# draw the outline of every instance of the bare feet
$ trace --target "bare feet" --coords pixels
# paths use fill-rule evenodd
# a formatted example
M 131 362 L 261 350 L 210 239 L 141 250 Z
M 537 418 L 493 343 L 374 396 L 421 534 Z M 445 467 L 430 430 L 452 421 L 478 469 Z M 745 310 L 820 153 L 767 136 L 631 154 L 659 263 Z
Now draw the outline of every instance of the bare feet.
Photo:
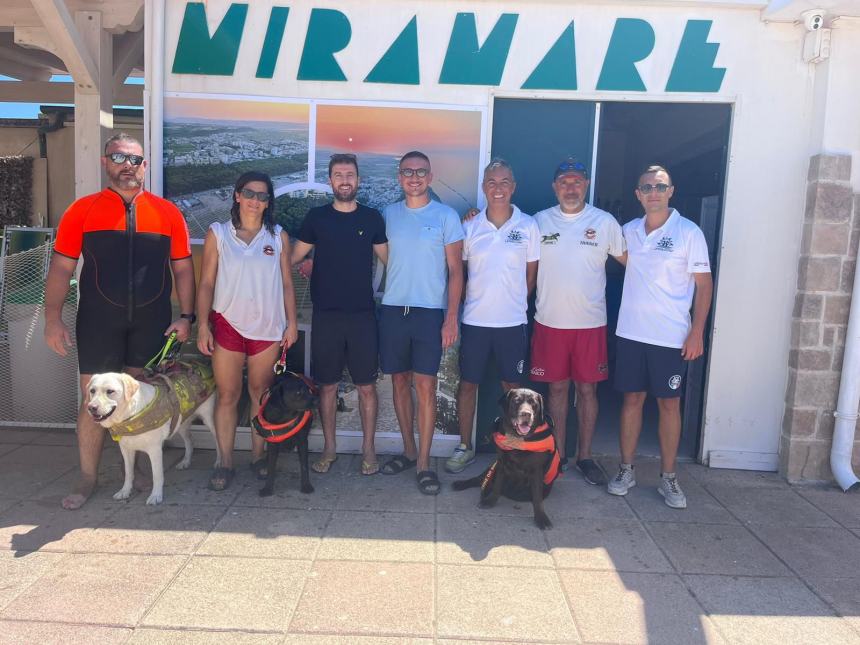
M 86 502 L 95 489 L 95 482 L 88 480 L 81 480 L 75 487 L 70 494 L 63 498 L 61 503 L 63 508 L 67 510 L 77 510 Z

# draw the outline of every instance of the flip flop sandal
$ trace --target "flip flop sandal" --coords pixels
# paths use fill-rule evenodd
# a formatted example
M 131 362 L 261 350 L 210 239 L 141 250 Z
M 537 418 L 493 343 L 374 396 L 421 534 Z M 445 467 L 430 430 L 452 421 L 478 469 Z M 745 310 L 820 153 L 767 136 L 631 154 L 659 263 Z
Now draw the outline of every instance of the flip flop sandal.
M 318 460 L 311 465 L 311 469 L 315 472 L 321 474 L 328 473 L 332 465 L 337 461 L 338 457 L 336 456 L 333 458 L 322 458 Z
M 437 475 L 434 471 L 421 471 L 417 473 L 417 483 L 420 492 L 426 495 L 438 495 L 441 489 L 441 485 Z
M 380 469 L 378 462 L 368 462 L 362 459 L 361 468 L 361 474 L 367 476 L 378 474 Z
M 257 480 L 261 481 L 266 480 L 268 476 L 267 459 L 263 457 L 249 464 L 250 469 L 255 475 Z
M 417 459 L 413 460 L 408 458 L 404 455 L 398 455 L 389 460 L 381 467 L 380 472 L 386 475 L 395 475 L 415 466 L 417 463 Z
M 214 468 L 208 484 L 208 489 L 213 491 L 220 492 L 226 490 L 230 485 L 235 475 L 235 469 L 223 467 Z

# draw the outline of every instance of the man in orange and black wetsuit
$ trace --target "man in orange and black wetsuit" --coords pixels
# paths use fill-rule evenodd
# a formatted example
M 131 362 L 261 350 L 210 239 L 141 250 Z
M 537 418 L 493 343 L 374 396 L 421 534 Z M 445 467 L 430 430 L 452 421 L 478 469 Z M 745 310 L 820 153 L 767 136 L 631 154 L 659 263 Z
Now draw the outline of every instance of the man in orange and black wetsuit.
M 86 403 L 86 385 L 94 373 L 125 371 L 135 376 L 164 343 L 164 336 L 176 330 L 179 341 L 187 340 L 194 317 L 195 281 L 187 226 L 180 211 L 169 202 L 143 190 L 146 165 L 141 144 L 126 134 L 118 134 L 108 140 L 102 162 L 110 186 L 101 192 L 80 198 L 71 205 L 61 219 L 47 280 L 45 298 L 45 339 L 50 348 L 62 356 L 72 344 L 69 330 L 61 319 L 61 310 L 79 259 L 83 255 L 83 264 L 80 276 L 76 332 L 82 401 Z M 78 509 L 95 489 L 105 431 L 95 423 L 82 405 L 77 423 L 81 477 L 70 494 L 63 499 L 63 508 Z M 181 311 L 181 317 L 172 322 L 172 277 L 175 281 Z

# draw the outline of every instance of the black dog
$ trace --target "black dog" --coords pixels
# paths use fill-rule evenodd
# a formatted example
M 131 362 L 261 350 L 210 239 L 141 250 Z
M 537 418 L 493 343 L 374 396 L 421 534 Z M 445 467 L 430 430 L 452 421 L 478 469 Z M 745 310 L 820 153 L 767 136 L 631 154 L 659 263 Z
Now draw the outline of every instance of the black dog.
M 549 417 L 544 415 L 542 395 L 529 389 L 511 389 L 498 401 L 505 412 L 496 422 L 496 432 L 492 435 L 497 447 L 497 459 L 484 473 L 471 479 L 454 482 L 453 489 L 460 490 L 481 485 L 481 498 L 479 506 L 486 508 L 494 506 L 501 494 L 516 501 L 532 501 L 535 523 L 541 530 L 553 527 L 544 510 L 543 503 L 560 471 L 560 462 Z
M 282 450 L 289 451 L 297 447 L 301 473 L 301 492 L 306 494 L 315 491 L 309 480 L 309 461 L 308 438 L 313 419 L 312 409 L 319 404 L 315 386 L 306 378 L 291 372 L 286 372 L 276 377 L 276 381 L 263 396 L 258 414 L 251 422 L 257 432 L 267 440 L 267 467 L 268 473 L 264 487 L 258 492 L 261 497 L 272 496 L 279 454 Z

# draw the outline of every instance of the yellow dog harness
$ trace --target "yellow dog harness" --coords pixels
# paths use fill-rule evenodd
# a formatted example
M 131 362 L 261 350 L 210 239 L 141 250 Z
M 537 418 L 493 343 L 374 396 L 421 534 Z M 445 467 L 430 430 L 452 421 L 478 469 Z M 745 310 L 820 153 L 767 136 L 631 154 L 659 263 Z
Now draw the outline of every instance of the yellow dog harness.
M 198 362 L 176 362 L 165 371 L 144 376 L 140 381 L 155 387 L 155 396 L 145 408 L 131 417 L 109 428 L 112 439 L 117 442 L 123 437 L 138 435 L 156 429 L 169 422 L 171 432 L 177 427 L 178 423 L 189 418 L 197 409 L 214 391 L 215 386 L 213 373 L 210 365 Z

